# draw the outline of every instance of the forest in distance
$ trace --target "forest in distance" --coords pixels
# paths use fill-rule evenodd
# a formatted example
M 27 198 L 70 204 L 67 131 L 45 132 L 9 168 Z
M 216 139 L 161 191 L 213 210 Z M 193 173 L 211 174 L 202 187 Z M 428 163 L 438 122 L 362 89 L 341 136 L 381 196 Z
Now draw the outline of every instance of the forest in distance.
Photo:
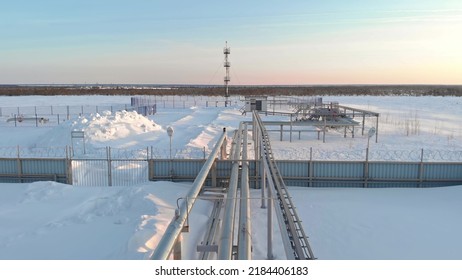
M 462 96 L 462 85 L 316 85 L 310 86 L 230 86 L 229 91 L 229 95 L 244 96 L 257 96 L 261 95 L 270 96 L 318 96 L 343 95 L 352 96 L 356 95 L 383 96 L 395 95 L 406 96 Z M 106 85 L 0 85 L 0 96 L 17 96 L 40 95 L 48 96 L 61 95 L 199 95 L 220 96 L 224 95 L 224 87 L 215 85 L 125 85 L 110 84 Z

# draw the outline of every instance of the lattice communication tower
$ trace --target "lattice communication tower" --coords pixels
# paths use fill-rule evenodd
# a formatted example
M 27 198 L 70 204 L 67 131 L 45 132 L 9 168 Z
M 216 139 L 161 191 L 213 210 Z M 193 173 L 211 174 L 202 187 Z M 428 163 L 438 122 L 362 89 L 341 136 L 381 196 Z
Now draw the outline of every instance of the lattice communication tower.
M 228 57 L 230 53 L 230 47 L 227 46 L 227 42 L 226 40 L 224 50 L 223 50 L 225 57 L 224 63 L 225 71 L 224 83 L 225 87 L 225 94 L 226 100 L 225 105 L 228 103 L 229 91 L 228 85 L 230 81 L 230 73 L 229 75 L 230 65 L 229 59 Z

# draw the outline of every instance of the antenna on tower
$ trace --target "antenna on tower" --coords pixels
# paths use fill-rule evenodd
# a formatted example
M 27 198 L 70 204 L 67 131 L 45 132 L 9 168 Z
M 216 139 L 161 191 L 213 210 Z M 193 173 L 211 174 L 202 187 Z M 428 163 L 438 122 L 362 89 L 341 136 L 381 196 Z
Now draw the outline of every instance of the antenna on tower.
M 225 103 L 225 107 L 227 106 L 229 95 L 229 91 L 228 84 L 230 81 L 230 75 L 229 73 L 230 63 L 228 59 L 228 55 L 230 54 L 230 49 L 227 45 L 227 40 L 225 43 L 224 52 L 223 50 L 225 57 L 224 63 L 225 71 L 224 83 L 225 87 L 225 95 L 226 99 Z

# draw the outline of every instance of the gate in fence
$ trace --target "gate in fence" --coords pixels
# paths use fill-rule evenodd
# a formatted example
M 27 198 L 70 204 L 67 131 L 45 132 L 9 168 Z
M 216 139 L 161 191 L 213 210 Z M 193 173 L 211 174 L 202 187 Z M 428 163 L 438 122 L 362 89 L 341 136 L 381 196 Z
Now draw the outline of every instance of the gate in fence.
M 103 159 L 72 159 L 72 184 L 76 186 L 129 186 L 143 183 L 148 181 L 148 164 L 147 160 L 143 160 Z

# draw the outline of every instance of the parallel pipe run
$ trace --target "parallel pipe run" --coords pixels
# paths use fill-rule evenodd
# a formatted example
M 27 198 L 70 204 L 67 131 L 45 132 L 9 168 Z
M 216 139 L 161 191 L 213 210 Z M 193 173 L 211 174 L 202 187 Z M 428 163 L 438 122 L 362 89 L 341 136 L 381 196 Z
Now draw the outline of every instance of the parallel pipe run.
M 262 122 L 258 114 L 254 112 L 253 116 L 258 124 L 259 125 L 263 140 L 262 148 L 264 153 L 264 161 L 266 161 L 269 168 L 268 180 L 274 180 L 275 193 L 278 198 L 280 206 L 277 210 L 278 215 L 282 214 L 283 221 L 280 221 L 280 225 L 285 223 L 285 228 L 290 241 L 291 253 L 286 256 L 290 259 L 314 259 L 313 253 L 308 242 L 307 236 L 304 231 L 300 220 L 297 214 L 281 175 L 275 162 L 268 135 Z M 287 247 L 285 252 L 289 251 Z
M 247 137 L 248 133 L 247 129 L 247 125 L 245 125 L 243 135 L 243 145 L 242 160 L 241 187 L 240 191 L 241 195 L 240 204 L 239 232 L 238 237 L 238 260 L 251 260 L 251 229 L 250 206 L 250 201 L 249 178 L 249 165 L 247 161 L 247 152 L 248 144 Z
M 222 135 L 216 144 L 209 157 L 205 163 L 194 181 L 190 191 L 179 208 L 179 211 L 170 223 L 158 245 L 153 253 L 149 258 L 153 260 L 166 260 L 169 256 L 175 245 L 176 244 L 190 212 L 203 185 L 212 166 L 220 150 L 226 136 L 226 131 L 224 130 Z
M 233 162 L 229 184 L 229 188 L 226 196 L 226 200 L 224 210 L 221 236 L 219 242 L 217 259 L 222 260 L 231 260 L 233 251 L 234 231 L 235 212 L 236 208 L 237 198 L 238 181 L 239 169 L 239 161 L 241 150 L 241 141 L 243 126 L 243 124 L 241 123 L 238 131 L 231 157 Z
M 275 190 L 274 184 L 272 178 L 268 178 L 268 185 L 267 191 L 268 195 L 267 216 L 267 258 L 270 260 L 274 258 L 273 253 L 273 208 L 274 204 L 273 199 L 273 194 Z M 288 235 L 282 235 L 283 242 L 286 254 L 286 255 L 290 255 L 290 241 Z M 270 174 L 269 168 L 266 160 L 262 159 L 263 167 L 265 171 L 264 174 Z M 281 233 L 286 229 L 280 228 Z M 282 216 L 282 213 L 278 217 Z M 281 227 L 281 223 L 279 223 L 280 227 Z

